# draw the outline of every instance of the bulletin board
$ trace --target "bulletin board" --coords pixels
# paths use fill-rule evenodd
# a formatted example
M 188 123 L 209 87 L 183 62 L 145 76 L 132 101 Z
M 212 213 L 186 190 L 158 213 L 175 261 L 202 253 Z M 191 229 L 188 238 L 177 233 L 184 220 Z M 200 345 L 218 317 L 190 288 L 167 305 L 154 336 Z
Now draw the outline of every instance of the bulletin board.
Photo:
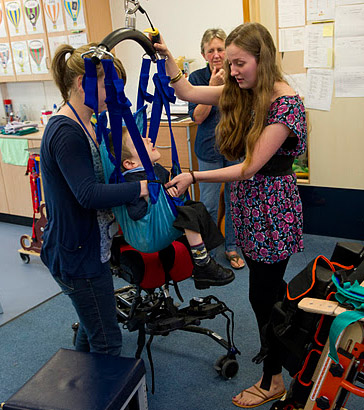
M 307 107 L 310 96 L 312 106 L 312 95 L 306 90 L 307 95 L 302 95 L 307 110 L 309 123 L 309 135 L 307 159 L 309 168 L 309 177 L 307 181 L 310 185 L 345 188 L 364 189 L 364 163 L 363 159 L 364 149 L 364 99 L 361 93 L 361 82 L 357 81 L 356 85 L 344 87 L 333 80 L 332 95 L 328 109 Z M 337 30 L 336 23 L 338 18 L 342 18 L 343 11 L 348 12 L 354 7 L 364 14 L 364 0 L 344 0 L 330 1 L 300 0 L 303 7 L 303 13 L 304 29 L 307 30 L 305 44 L 307 46 L 308 33 L 317 28 L 326 25 L 325 36 L 332 36 L 332 62 L 331 67 L 318 67 L 317 70 L 332 70 L 334 80 L 338 71 L 336 64 L 340 59 L 340 54 L 335 52 Z M 285 74 L 305 74 L 311 70 L 311 75 L 315 70 L 305 67 L 305 57 L 307 62 L 307 48 L 305 56 L 305 50 L 285 51 L 280 52 L 282 69 Z M 279 17 L 284 18 L 279 13 L 279 5 L 290 5 L 297 1 L 275 0 L 275 21 L 277 45 L 277 50 L 280 50 L 280 26 Z M 317 20 L 312 19 L 312 5 L 325 4 L 333 9 L 330 16 L 326 19 L 317 12 Z M 357 53 L 357 57 L 353 59 L 353 66 L 362 64 L 362 53 Z M 293 35 L 290 40 L 298 40 Z M 337 95 L 348 93 L 345 97 Z M 290 14 L 288 18 L 294 18 Z M 337 7 L 342 7 L 338 11 Z

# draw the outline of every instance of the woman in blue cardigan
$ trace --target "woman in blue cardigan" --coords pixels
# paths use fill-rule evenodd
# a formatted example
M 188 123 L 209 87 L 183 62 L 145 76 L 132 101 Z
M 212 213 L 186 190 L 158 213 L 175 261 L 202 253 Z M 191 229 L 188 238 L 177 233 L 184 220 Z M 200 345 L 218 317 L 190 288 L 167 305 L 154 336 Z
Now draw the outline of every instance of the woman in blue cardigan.
M 117 355 L 121 354 L 122 336 L 117 320 L 112 275 L 108 264 L 112 238 L 118 228 L 110 208 L 131 202 L 148 194 L 147 181 L 131 182 L 120 184 L 105 184 L 102 169 L 99 150 L 94 128 L 91 122 L 92 110 L 84 104 L 85 95 L 82 85 L 82 79 L 85 71 L 82 53 L 89 50 L 90 44 L 76 49 L 69 45 L 62 45 L 57 50 L 52 62 L 52 74 L 55 82 L 61 93 L 64 103 L 58 113 L 51 118 L 44 132 L 41 147 L 41 161 L 42 177 L 48 222 L 44 231 L 41 258 L 65 294 L 69 296 L 78 314 L 80 324 L 76 341 L 76 350 L 87 351 Z M 99 111 L 106 110 L 105 100 L 104 73 L 101 65 L 97 67 L 98 77 Z M 125 80 L 125 72 L 120 61 L 114 58 L 119 76 Z

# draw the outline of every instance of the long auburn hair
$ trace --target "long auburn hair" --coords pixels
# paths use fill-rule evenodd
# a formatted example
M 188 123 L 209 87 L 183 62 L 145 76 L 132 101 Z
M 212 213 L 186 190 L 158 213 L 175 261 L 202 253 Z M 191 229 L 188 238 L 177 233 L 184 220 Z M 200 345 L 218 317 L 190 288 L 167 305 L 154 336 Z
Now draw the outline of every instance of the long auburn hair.
M 236 160 L 245 155 L 245 161 L 242 172 L 251 162 L 254 147 L 266 124 L 266 119 L 276 81 L 285 81 L 276 60 L 276 49 L 272 38 L 268 30 L 262 25 L 258 23 L 245 23 L 234 29 L 228 36 L 225 43 L 226 47 L 232 44 L 253 55 L 257 62 L 257 84 L 255 89 L 241 89 L 235 79 L 230 74 L 229 61 L 224 61 L 226 75 L 224 88 L 219 103 L 221 118 L 217 128 L 217 140 L 221 153 L 231 160 Z

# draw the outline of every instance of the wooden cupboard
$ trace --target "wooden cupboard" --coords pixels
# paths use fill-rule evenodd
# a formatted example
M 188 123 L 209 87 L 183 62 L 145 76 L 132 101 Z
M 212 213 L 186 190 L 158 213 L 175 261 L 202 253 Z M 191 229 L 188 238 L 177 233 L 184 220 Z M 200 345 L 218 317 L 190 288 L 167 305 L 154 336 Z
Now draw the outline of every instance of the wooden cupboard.
M 26 170 L 26 166 L 11 165 L 3 162 L 0 152 L 0 213 L 25 217 L 33 217 L 33 212 L 29 176 L 25 176 Z M 187 172 L 190 170 L 198 170 L 198 166 L 197 159 L 193 150 L 197 129 L 197 124 L 189 120 L 179 123 L 173 123 L 173 130 L 181 167 L 183 172 Z M 171 150 L 169 128 L 167 123 L 161 123 L 157 140 L 157 146 L 162 155 L 159 162 L 169 170 L 171 166 Z M 21 136 L 12 136 L 0 135 L 0 138 L 15 139 L 13 138 L 28 139 L 28 149 L 40 147 L 43 129 L 37 133 Z M 198 200 L 199 196 L 198 184 L 191 186 L 191 195 L 192 199 Z
M 13 165 L 3 162 L 2 157 L 0 152 L 1 161 L 0 162 L 0 213 L 25 217 L 33 217 L 33 211 L 29 176 L 26 176 L 26 166 Z M 28 139 L 28 148 L 39 148 L 43 131 L 26 136 L 8 136 L 1 135 L 0 138 L 19 139 Z
M 197 158 L 194 153 L 194 146 L 198 125 L 189 119 L 178 123 L 173 123 L 172 128 L 176 144 L 180 165 L 183 172 L 187 172 L 190 170 L 198 170 L 198 163 Z M 156 143 L 156 146 L 161 154 L 161 158 L 158 162 L 169 170 L 171 166 L 171 150 L 170 133 L 168 123 L 161 123 Z M 199 191 L 198 184 L 196 184 L 191 186 L 191 198 L 195 200 L 199 200 Z

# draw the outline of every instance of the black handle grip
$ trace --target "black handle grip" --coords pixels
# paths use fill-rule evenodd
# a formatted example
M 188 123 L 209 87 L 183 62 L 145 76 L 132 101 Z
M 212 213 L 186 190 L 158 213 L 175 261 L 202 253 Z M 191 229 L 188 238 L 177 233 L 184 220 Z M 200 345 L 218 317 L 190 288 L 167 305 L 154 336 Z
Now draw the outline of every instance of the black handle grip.
M 102 46 L 106 48 L 110 52 L 114 47 L 122 41 L 127 40 L 133 40 L 140 44 L 148 55 L 150 56 L 153 61 L 156 61 L 157 57 L 155 48 L 154 48 L 152 43 L 143 33 L 138 30 L 133 29 L 129 28 L 119 28 L 107 35 L 100 43 L 98 47 Z
M 152 36 L 152 44 L 159 43 L 160 41 L 160 35 L 159 33 L 157 34 Z

